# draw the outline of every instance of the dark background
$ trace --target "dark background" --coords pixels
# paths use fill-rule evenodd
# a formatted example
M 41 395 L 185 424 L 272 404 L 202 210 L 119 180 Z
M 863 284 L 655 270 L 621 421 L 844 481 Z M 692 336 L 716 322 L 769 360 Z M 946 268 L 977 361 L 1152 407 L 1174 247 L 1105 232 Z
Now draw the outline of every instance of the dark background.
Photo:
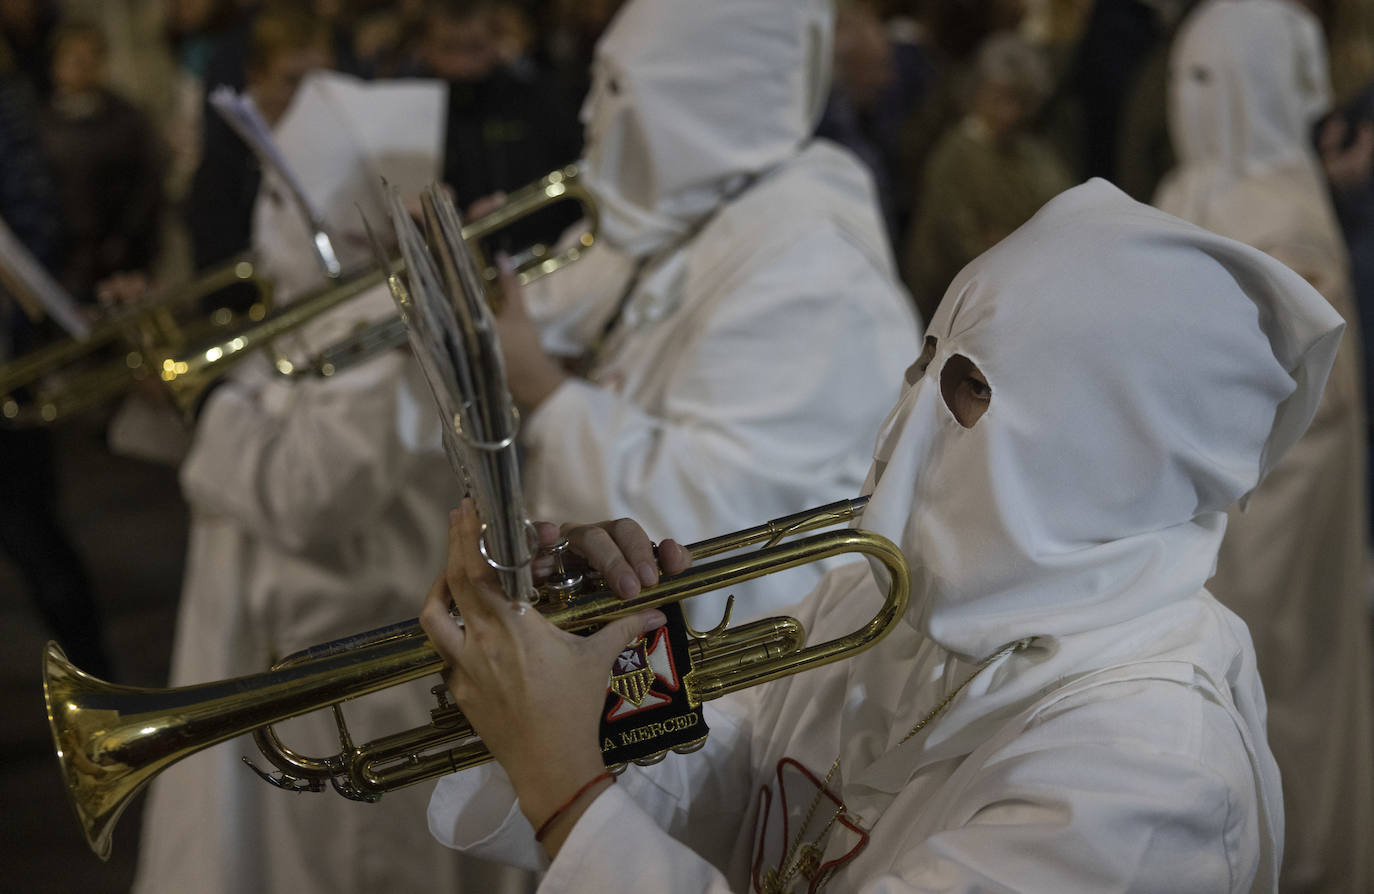
M 103 608 L 117 681 L 137 685 L 165 686 L 186 543 L 187 515 L 172 468 L 112 456 L 105 447 L 101 422 L 84 419 L 57 428 L 62 517 L 91 571 L 96 596 Z M 111 861 L 103 864 L 86 845 L 63 789 L 42 701 L 41 650 L 48 639 L 10 562 L 0 557 L 0 743 L 0 892 L 69 892 L 85 894 L 126 894 L 133 880 L 141 821 L 142 796 L 137 797 L 116 826 Z

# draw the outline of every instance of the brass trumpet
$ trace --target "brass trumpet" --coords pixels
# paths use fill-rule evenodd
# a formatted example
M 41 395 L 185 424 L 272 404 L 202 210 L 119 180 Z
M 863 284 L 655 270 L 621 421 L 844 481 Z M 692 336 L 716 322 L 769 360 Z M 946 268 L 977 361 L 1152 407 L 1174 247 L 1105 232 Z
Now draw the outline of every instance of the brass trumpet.
M 207 272 L 188 283 L 140 305 L 117 311 L 94 329 L 86 340 L 68 339 L 40 349 L 0 366 L 0 423 L 17 427 L 51 424 L 122 395 L 139 380 L 149 375 L 153 357 L 168 350 L 182 351 L 188 343 L 204 339 L 233 325 L 238 317 L 227 308 L 217 308 L 206 318 L 199 306 L 202 298 L 242 282 L 255 287 L 256 299 L 244 314 L 251 320 L 261 320 L 270 308 L 272 287 L 250 260 L 242 257 Z M 73 369 L 101 350 L 115 350 L 120 356 L 89 369 Z M 56 373 L 71 369 L 70 375 L 53 382 Z
M 180 410 L 189 415 L 207 386 L 237 360 L 386 281 L 387 272 L 375 267 L 351 275 L 303 298 L 258 323 L 229 337 L 181 356 L 170 355 L 161 361 L 158 372 Z M 500 306 L 495 286 L 500 273 L 482 253 L 481 241 L 554 203 L 575 200 L 581 207 L 589 228 L 574 245 L 556 255 L 545 245 L 537 244 L 512 257 L 519 281 L 523 286 L 578 260 L 596 239 L 597 213 L 594 198 L 580 182 L 576 165 L 557 170 L 511 194 L 503 206 L 463 227 L 462 236 L 479 262 L 490 303 Z M 278 352 L 272 362 L 278 374 L 290 377 L 309 375 L 328 377 L 350 366 L 407 343 L 406 329 L 398 315 L 362 328 L 313 357 L 295 361 Z
M 139 379 L 155 375 L 167 386 L 176 405 L 189 416 L 207 385 L 240 359 L 385 281 L 386 274 L 374 268 L 349 273 L 269 316 L 270 284 L 260 277 L 250 261 L 241 259 L 204 275 L 167 298 L 119 315 L 95 331 L 87 341 L 66 341 L 0 366 L 0 423 L 16 426 L 50 424 L 124 394 Z M 503 206 L 463 228 L 463 236 L 478 257 L 493 300 L 498 271 L 482 254 L 481 241 L 552 204 L 568 200 L 578 202 L 590 227 L 573 246 L 558 254 L 542 243 L 527 248 L 512 257 L 521 284 L 529 283 L 580 258 L 596 239 L 597 213 L 594 198 L 580 182 L 576 165 L 554 171 L 510 195 Z M 279 353 L 272 360 L 277 371 L 284 376 L 327 376 L 406 342 L 405 328 L 397 317 L 365 327 L 313 357 L 294 361 Z M 194 309 L 199 298 L 239 281 L 256 283 L 260 300 L 250 308 L 247 327 L 228 329 L 236 321 L 227 310 L 189 323 L 178 323 L 173 311 L 184 306 Z M 122 343 L 126 351 L 119 360 L 44 388 L 43 380 L 112 343 Z M 36 392 L 27 402 L 17 394 L 26 389 Z
M 68 794 L 91 847 L 103 860 L 110 855 L 113 826 L 134 795 L 158 772 L 192 753 L 249 732 L 282 775 L 270 781 L 295 790 L 323 790 L 327 781 L 351 799 L 376 800 L 382 793 L 489 761 L 492 757 L 440 685 L 434 688 L 438 701 L 428 724 L 354 746 L 339 709 L 340 702 L 439 672 L 442 663 L 415 620 L 317 646 L 285 660 L 268 672 L 221 682 L 164 690 L 107 684 L 71 666 L 55 643 L 48 644 L 44 662 L 44 687 L 49 719 Z M 724 556 L 662 581 L 626 603 L 601 588 L 580 592 L 563 580 L 543 588 L 537 607 L 562 629 L 574 631 L 597 627 L 614 619 L 836 555 L 856 552 L 885 565 L 890 582 L 885 601 L 871 620 L 845 636 L 811 645 L 797 620 L 778 616 L 730 628 L 728 604 L 725 621 L 705 634 L 690 632 L 694 669 L 685 682 L 692 706 L 722 695 L 855 655 L 879 641 L 905 612 L 910 590 L 906 559 L 891 540 L 851 527 L 784 542 L 785 538 L 847 522 L 860 514 L 867 498 L 839 502 L 688 546 L 695 561 Z M 269 724 L 333 705 L 339 725 L 341 751 L 323 758 L 296 755 L 280 742 Z

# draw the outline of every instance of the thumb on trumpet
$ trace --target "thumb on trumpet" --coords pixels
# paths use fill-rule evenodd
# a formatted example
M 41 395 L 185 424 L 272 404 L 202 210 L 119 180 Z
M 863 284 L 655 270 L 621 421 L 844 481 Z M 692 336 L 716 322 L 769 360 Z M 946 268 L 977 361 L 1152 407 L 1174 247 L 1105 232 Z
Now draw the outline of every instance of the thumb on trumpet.
M 665 615 L 656 608 L 612 621 L 589 638 L 590 645 L 597 653 L 606 655 L 606 664 L 608 668 L 619 654 L 642 635 L 664 626 L 667 622 Z

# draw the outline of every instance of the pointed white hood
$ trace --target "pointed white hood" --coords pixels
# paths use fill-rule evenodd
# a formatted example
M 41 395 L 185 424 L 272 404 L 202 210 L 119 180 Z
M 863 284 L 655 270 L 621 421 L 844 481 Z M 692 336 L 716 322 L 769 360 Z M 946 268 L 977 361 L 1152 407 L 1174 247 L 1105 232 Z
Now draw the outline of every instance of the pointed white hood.
M 755 174 L 775 166 L 793 154 L 812 131 L 828 89 L 834 11 L 826 0 L 633 0 L 622 9 L 596 47 L 592 88 L 581 114 L 586 130 L 585 177 L 600 203 L 603 237 L 626 253 L 642 257 L 680 237 Z
M 926 332 L 938 345 L 927 372 L 908 371 L 909 389 L 880 431 L 865 526 L 901 544 L 913 568 L 912 623 L 954 654 L 976 659 L 1021 636 L 1063 637 L 1116 625 L 1197 593 L 1211 574 L 1228 507 L 1246 494 L 1304 431 L 1315 411 L 1345 323 L 1306 281 L 1267 255 L 1132 201 L 1103 181 L 1094 181 L 1060 195 L 1009 238 L 971 264 L 956 278 Z M 954 353 L 969 357 L 987 377 L 992 396 L 987 413 L 969 430 L 957 423 L 940 394 L 939 374 Z
M 1209 162 L 1249 172 L 1306 154 L 1308 129 L 1329 98 L 1323 41 L 1308 12 L 1286 0 L 1210 0 L 1188 18 L 1176 39 L 1170 57 L 1169 115 L 1176 152 L 1184 165 Z
M 1325 44 L 1319 25 L 1308 11 L 1286 0 L 1208 0 L 1189 17 L 1176 38 L 1170 57 L 1168 111 L 1171 137 L 1179 163 L 1162 190 L 1160 206 L 1189 220 L 1202 221 L 1209 210 L 1228 201 L 1227 190 L 1237 182 L 1278 171 L 1300 169 L 1304 178 L 1316 182 L 1316 162 L 1310 144 L 1310 127 L 1329 105 L 1330 91 Z
M 1054 198 L 1030 221 L 957 276 L 926 331 L 937 346 L 924 374 L 913 366 L 903 398 L 880 430 L 862 526 L 897 541 L 912 567 L 912 601 L 905 621 L 930 639 L 915 638 L 920 655 L 933 644 L 941 675 L 935 682 L 909 673 L 918 657 L 885 642 L 861 659 L 872 709 L 891 713 L 891 742 L 874 744 L 848 735 L 853 792 L 896 792 L 924 766 L 973 752 L 1008 720 L 1052 691 L 1135 675 L 1159 676 L 1208 690 L 1230 711 L 1250 760 L 1260 807 L 1262 856 L 1257 891 L 1276 879 L 1284 824 L 1278 771 L 1265 743 L 1265 703 L 1248 637 L 1241 622 L 1206 594 L 1230 505 L 1245 496 L 1302 434 L 1315 411 L 1345 323 L 1306 281 L 1267 255 L 1132 201 L 1105 181 L 1092 181 Z M 955 353 L 971 359 L 987 377 L 992 401 L 971 429 L 960 426 L 941 396 L 940 373 Z M 930 686 L 945 695 L 983 659 L 1010 642 L 1031 637 L 1032 647 L 1005 658 L 974 680 L 922 738 L 902 748 L 898 738 L 931 703 Z

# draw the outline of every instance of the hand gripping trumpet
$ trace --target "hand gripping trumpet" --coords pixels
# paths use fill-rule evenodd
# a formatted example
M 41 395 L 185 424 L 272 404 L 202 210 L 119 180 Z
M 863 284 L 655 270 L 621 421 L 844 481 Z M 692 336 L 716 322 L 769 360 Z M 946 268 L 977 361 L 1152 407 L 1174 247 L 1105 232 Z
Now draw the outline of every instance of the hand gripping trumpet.
M 813 533 L 858 519 L 867 498 L 843 501 L 688 546 L 695 566 L 644 590 L 632 602 L 618 599 L 596 579 L 558 574 L 536 587 L 529 568 L 533 550 L 524 513 L 514 443 L 518 420 L 505 387 L 504 371 L 473 261 L 456 237 L 457 215 L 440 194 L 426 197 L 427 246 L 404 213 L 395 216 L 408 269 L 408 288 L 394 271 L 388 274 L 413 343 L 446 420 L 446 449 L 474 496 L 483 526 L 482 549 L 520 611 L 531 605 L 564 630 L 585 631 L 645 609 L 660 607 L 843 553 L 867 556 L 884 566 L 889 591 L 871 620 L 843 637 L 812 644 L 797 620 L 778 616 L 731 627 L 728 617 L 706 634 L 688 631 L 693 668 L 683 681 L 692 705 L 857 654 L 879 641 L 905 612 L 909 591 L 908 566 L 897 547 L 881 536 L 850 527 Z M 289 789 L 319 791 L 330 785 L 349 798 L 372 801 L 388 791 L 484 763 L 492 756 L 440 684 L 428 724 L 355 745 L 344 721 L 342 702 L 440 672 L 442 662 L 414 620 L 309 648 L 263 673 L 221 682 L 164 690 L 120 686 L 98 680 L 74 668 L 54 643 L 46 649 L 44 675 L 49 718 L 68 793 L 92 849 L 104 859 L 109 854 L 114 823 L 135 794 L 162 769 L 194 752 L 249 732 L 278 772 L 269 781 Z M 340 750 L 323 758 L 299 755 L 282 743 L 270 724 L 324 708 L 332 708 L 339 726 Z

